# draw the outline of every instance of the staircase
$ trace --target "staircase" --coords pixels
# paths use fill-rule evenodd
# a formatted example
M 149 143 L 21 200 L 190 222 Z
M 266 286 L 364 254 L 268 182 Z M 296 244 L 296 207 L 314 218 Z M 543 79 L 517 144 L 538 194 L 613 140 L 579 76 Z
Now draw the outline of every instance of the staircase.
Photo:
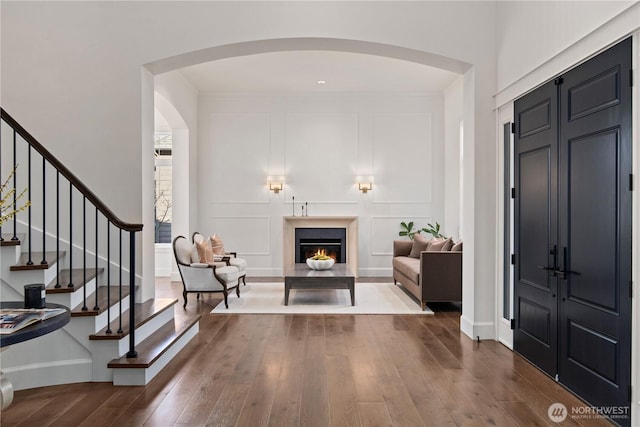
M 0 301 L 20 301 L 24 299 L 24 285 L 38 283 L 46 285 L 46 301 L 70 307 L 72 320 L 64 328 L 36 339 L 4 348 L 0 354 L 2 370 L 17 390 L 58 384 L 81 382 L 111 382 L 115 385 L 145 385 L 197 334 L 199 315 L 174 317 L 176 299 L 161 298 L 138 302 L 136 295 L 141 279 L 136 273 L 136 245 L 142 225 L 123 222 L 92 192 L 4 110 L 0 109 L 0 177 L 1 181 L 14 172 L 2 198 L 14 187 L 18 194 L 25 187 L 30 205 L 0 226 Z M 7 197 L 17 211 L 23 204 L 14 194 Z

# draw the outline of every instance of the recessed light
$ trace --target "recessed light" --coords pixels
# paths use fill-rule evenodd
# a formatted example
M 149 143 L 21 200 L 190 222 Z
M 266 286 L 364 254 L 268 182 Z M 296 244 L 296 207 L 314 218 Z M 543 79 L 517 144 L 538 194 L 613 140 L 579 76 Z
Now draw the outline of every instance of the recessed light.
M 325 80 L 318 80 L 317 83 L 318 84 L 322 85 L 327 83 L 326 82 Z

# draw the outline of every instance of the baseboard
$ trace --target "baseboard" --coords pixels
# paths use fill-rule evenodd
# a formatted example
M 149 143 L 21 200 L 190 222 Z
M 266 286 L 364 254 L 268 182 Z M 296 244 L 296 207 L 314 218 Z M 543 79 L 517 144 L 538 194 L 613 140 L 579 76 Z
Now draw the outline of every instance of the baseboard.
M 513 332 L 510 322 L 506 319 L 502 318 L 498 320 L 498 341 L 513 351 Z
M 460 328 L 463 333 L 472 339 L 488 339 L 495 340 L 495 326 L 494 322 L 477 322 L 475 323 L 471 321 L 463 315 L 462 315 L 460 319 Z
M 3 368 L 3 372 L 13 385 L 14 391 L 49 386 L 82 382 L 88 382 L 92 381 L 92 359 L 76 359 L 74 360 L 68 360 L 19 366 L 10 368 Z

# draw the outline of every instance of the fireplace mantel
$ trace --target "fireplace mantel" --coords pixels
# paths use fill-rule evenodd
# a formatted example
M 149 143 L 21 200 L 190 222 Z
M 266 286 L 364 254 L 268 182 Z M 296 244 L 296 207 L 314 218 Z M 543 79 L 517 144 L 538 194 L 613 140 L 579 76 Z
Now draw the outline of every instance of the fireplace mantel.
M 352 270 L 357 278 L 358 274 L 358 216 L 285 216 L 283 219 L 283 272 L 295 263 L 295 228 L 345 228 L 347 243 L 346 263 Z

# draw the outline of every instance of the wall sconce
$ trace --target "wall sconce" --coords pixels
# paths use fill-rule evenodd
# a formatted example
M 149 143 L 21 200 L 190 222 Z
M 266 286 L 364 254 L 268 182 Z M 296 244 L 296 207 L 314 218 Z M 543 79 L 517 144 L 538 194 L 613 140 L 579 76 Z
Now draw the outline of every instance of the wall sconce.
M 373 177 L 371 176 L 369 177 L 358 177 L 357 180 L 358 188 L 362 193 L 366 193 L 371 190 L 372 190 L 373 181 Z
M 267 178 L 269 189 L 270 190 L 277 194 L 284 188 L 284 177 L 279 177 L 275 178 L 270 176 Z

